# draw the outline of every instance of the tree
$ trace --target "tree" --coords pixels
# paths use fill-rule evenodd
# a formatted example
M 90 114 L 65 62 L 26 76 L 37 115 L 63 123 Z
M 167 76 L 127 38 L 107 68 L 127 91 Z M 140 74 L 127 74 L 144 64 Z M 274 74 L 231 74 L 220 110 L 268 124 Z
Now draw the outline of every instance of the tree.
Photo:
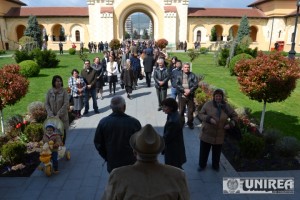
M 139 35 L 135 29 L 133 33 L 132 39 L 139 39 Z
M 300 76 L 299 60 L 294 60 L 286 58 L 278 52 L 272 53 L 269 55 L 260 52 L 255 59 L 243 60 L 237 63 L 235 68 L 235 72 L 238 77 L 238 82 L 239 82 L 241 91 L 245 94 L 251 99 L 264 103 L 260 122 L 260 126 L 259 130 L 261 134 L 263 130 L 264 119 L 266 107 L 266 103 L 281 102 L 290 96 L 293 90 L 295 89 L 297 80 Z
M 42 46 L 42 32 L 40 28 L 37 20 L 36 17 L 31 15 L 28 20 L 28 25 L 24 33 L 25 36 L 28 36 L 33 38 L 39 48 L 43 47 Z
M 245 36 L 249 36 L 250 32 L 249 24 L 247 16 L 243 16 L 240 22 L 240 25 L 238 29 L 237 38 L 237 42 L 240 43 Z
M 144 28 L 142 39 L 146 39 L 144 40 L 149 39 L 148 31 L 145 29 Z
M 0 69 L 0 75 L 1 73 L 0 80 L 0 120 L 2 129 L 1 130 L 3 134 L 4 132 L 3 109 L 8 105 L 13 105 L 26 95 L 27 91 L 28 91 L 29 81 L 19 73 L 20 69 L 21 68 L 17 65 L 7 65 Z
M 125 39 L 130 39 L 131 36 L 130 35 L 128 32 L 125 32 L 125 37 L 124 35 Z
M 217 41 L 217 36 L 216 29 L 214 26 L 211 30 L 210 42 L 211 41 Z

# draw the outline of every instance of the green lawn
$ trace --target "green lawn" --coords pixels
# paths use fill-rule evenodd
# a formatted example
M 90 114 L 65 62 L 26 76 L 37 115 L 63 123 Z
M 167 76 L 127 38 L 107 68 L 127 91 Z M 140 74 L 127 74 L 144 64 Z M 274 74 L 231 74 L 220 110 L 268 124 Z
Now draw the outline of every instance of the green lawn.
M 237 107 L 247 107 L 251 109 L 254 117 L 259 121 L 263 105 L 263 104 L 249 99 L 249 98 L 240 92 L 238 84 L 235 77 L 229 75 L 229 70 L 223 67 L 219 67 L 215 65 L 213 54 L 208 54 L 206 55 L 202 55 L 193 62 L 193 72 L 197 74 L 201 74 L 205 76 L 204 81 L 212 85 L 225 89 L 230 103 Z M 66 54 L 58 57 L 61 61 L 58 68 L 52 69 L 42 69 L 39 76 L 34 78 L 30 78 L 30 85 L 28 94 L 20 102 L 13 106 L 7 107 L 3 111 L 5 119 L 15 114 L 26 114 L 27 106 L 30 102 L 37 101 L 44 101 L 46 92 L 51 86 L 52 76 L 58 74 L 62 76 L 64 81 L 64 86 L 67 86 L 67 81 L 72 69 L 76 68 L 80 71 L 83 66 L 83 62 L 79 59 L 78 55 L 71 56 L 71 55 Z M 296 136 L 300 141 L 300 92 L 299 81 L 298 83 L 298 87 L 286 101 L 278 103 L 267 104 L 267 110 L 265 118 L 265 128 L 275 128 L 281 130 L 284 134 Z M 12 58 L 0 58 L 0 68 L 5 64 L 11 63 L 15 63 Z M 189 60 L 185 53 L 172 53 L 172 57 L 175 55 L 184 62 Z M 89 58 L 91 62 L 94 57 L 100 54 L 89 54 Z M 101 53 L 100 57 L 103 57 Z

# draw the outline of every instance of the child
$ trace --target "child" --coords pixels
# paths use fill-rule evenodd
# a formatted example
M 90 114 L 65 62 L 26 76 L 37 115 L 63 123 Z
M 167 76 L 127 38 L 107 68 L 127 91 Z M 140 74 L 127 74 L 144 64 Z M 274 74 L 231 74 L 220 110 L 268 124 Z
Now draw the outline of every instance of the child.
M 48 143 L 52 153 L 51 157 L 54 170 L 54 172 L 58 172 L 58 148 L 63 145 L 61 137 L 61 135 L 57 133 L 56 129 L 54 125 L 55 124 L 47 123 L 45 127 L 46 130 L 43 137 L 42 142 L 44 143 Z

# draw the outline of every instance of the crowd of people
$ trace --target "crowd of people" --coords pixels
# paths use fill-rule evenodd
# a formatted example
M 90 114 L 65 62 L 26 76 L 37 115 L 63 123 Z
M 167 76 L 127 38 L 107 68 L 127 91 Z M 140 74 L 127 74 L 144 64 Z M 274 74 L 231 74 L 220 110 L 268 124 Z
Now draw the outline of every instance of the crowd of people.
M 149 43 L 142 44 L 143 48 L 133 43 L 121 51 L 108 51 L 104 53 L 104 58 L 95 57 L 92 65 L 89 60 L 84 61 L 84 66 L 80 74 L 78 70 L 72 70 L 68 83 L 70 90 L 70 96 L 63 88 L 63 82 L 60 76 L 53 76 L 52 87 L 47 94 L 46 101 L 46 109 L 49 117 L 55 116 L 61 119 L 65 125 L 65 136 L 62 142 L 64 145 L 68 126 L 67 118 L 68 106 L 71 99 L 73 103 L 73 112 L 77 118 L 81 118 L 81 110 L 84 109 L 83 116 L 89 113 L 89 99 L 92 98 L 92 104 L 95 113 L 99 113 L 97 99 L 104 99 L 103 87 L 108 83 L 109 91 L 107 97 L 111 97 L 110 105 L 112 112 L 109 116 L 102 118 L 97 127 L 94 138 L 94 144 L 101 157 L 107 162 L 107 170 L 110 174 L 109 181 L 102 199 L 113 199 L 117 197 L 123 199 L 133 199 L 141 197 L 163 199 L 172 194 L 177 199 L 189 199 L 189 195 L 186 178 L 182 166 L 186 161 L 186 157 L 183 133 L 185 121 L 184 113 L 187 113 L 187 125 L 190 129 L 194 129 L 194 114 L 195 106 L 194 102 L 195 92 L 198 87 L 198 77 L 190 70 L 190 63 L 179 60 L 174 56 L 168 65 L 166 61 L 167 54 Z M 224 100 L 224 92 L 220 89 L 216 89 L 213 95 L 213 99 L 204 104 L 199 115 L 202 122 L 202 132 L 200 140 L 199 165 L 198 172 L 206 168 L 209 152 L 212 147 L 212 168 L 218 172 L 222 144 L 224 140 L 225 131 L 236 124 L 237 114 Z M 121 88 L 125 90 L 128 100 L 132 99 L 131 93 L 138 88 L 139 80 L 146 76 L 146 83 L 147 87 L 155 86 L 158 103 L 158 111 L 162 111 L 168 116 L 161 137 L 150 124 L 142 127 L 138 119 L 126 114 L 126 102 L 122 96 L 116 95 L 117 83 L 121 83 Z M 164 155 L 166 165 L 160 164 L 156 158 L 160 153 Z M 170 83 L 170 98 L 166 97 Z M 161 184 L 159 188 L 151 183 L 155 182 Z

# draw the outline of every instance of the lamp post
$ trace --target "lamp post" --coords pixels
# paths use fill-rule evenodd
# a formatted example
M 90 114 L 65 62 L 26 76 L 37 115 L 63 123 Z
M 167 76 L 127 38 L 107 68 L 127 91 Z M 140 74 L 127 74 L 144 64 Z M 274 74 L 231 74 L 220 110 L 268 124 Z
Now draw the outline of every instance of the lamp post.
M 292 37 L 292 44 L 290 52 L 289 50 L 289 55 L 287 56 L 291 59 L 294 59 L 295 57 L 296 52 L 295 49 L 295 41 L 297 29 L 298 19 L 299 14 L 300 0 L 297 0 L 297 11 L 296 15 L 295 26 L 294 31 Z

